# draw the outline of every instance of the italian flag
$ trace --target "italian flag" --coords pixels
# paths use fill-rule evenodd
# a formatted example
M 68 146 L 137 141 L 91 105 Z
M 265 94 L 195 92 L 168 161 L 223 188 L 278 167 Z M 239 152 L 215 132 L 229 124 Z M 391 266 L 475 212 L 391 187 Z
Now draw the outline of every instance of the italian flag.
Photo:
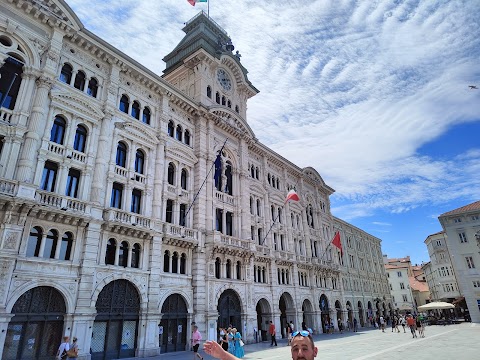
M 204 2 L 204 3 L 208 1 L 206 0 L 188 0 L 189 3 L 193 6 L 195 6 L 196 3 L 200 3 Z

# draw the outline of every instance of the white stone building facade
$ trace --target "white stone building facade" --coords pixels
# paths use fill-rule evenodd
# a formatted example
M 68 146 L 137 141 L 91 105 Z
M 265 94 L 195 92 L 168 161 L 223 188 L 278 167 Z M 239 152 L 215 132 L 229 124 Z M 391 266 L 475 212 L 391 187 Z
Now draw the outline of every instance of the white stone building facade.
M 0 358 L 5 359 L 33 359 L 54 354 L 63 334 L 78 337 L 81 359 L 110 359 L 186 350 L 193 320 L 207 338 L 215 338 L 218 326 L 235 325 L 248 343 L 254 339 L 254 330 L 265 336 L 266 322 L 272 319 L 280 330 L 288 319 L 321 332 L 326 322 L 356 318 L 364 325 L 369 314 L 387 313 L 392 306 L 382 261 L 381 240 L 331 215 L 329 197 L 334 191 L 312 167 L 300 168 L 260 143 L 246 121 L 247 100 L 259 92 L 248 80 L 246 70 L 232 53 L 230 37 L 214 22 L 201 13 L 185 24 L 185 37 L 165 59 L 167 65 L 162 78 L 86 30 L 64 0 L 41 1 L 0 0 L 1 107 L 0 112 Z M 328 244 L 338 230 L 344 246 L 343 257 Z M 285 202 L 286 193 L 294 187 L 301 200 Z
M 452 259 L 452 264 L 458 283 L 459 292 L 465 299 L 470 315 L 472 322 L 480 323 L 480 273 L 479 269 L 480 265 L 480 201 L 478 201 L 445 213 L 439 216 L 439 220 L 446 235 L 448 251 Z

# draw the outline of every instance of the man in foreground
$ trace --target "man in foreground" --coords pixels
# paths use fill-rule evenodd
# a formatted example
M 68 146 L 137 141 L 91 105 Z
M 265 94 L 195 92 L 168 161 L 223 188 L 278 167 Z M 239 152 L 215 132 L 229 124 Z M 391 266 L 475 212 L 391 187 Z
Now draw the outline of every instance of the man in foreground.
M 315 347 L 313 339 L 308 331 L 296 331 L 292 334 L 291 349 L 291 356 L 293 360 L 313 360 L 317 355 L 318 349 L 319 348 Z M 213 341 L 207 341 L 204 346 L 204 349 L 206 353 L 218 359 L 223 360 L 237 360 L 238 358 L 231 354 L 225 351 L 217 342 Z

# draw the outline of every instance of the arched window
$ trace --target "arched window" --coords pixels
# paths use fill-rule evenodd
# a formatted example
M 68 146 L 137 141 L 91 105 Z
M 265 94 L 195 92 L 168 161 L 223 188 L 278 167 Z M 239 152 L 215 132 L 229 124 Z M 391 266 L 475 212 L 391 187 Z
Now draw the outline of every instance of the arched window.
M 170 253 L 167 249 L 164 253 L 164 267 L 163 271 L 166 272 L 170 272 Z
M 272 221 L 275 221 L 275 209 L 273 205 L 271 205 L 271 215 Z
M 144 164 L 145 156 L 143 151 L 137 148 L 135 162 L 134 166 L 135 168 L 135 172 L 140 174 L 144 174 Z
M 237 104 L 235 107 L 235 110 L 238 114 L 239 112 L 239 108 Z
M 63 145 L 64 137 L 66 126 L 66 121 L 60 116 L 56 116 L 51 130 L 50 141 Z
M 215 277 L 218 279 L 220 279 L 220 269 L 221 263 L 220 258 L 217 257 L 215 261 Z
M 98 86 L 98 82 L 95 78 L 91 78 L 88 83 L 87 92 L 87 94 L 95 98 L 97 97 Z
M 142 119 L 143 123 L 144 123 L 149 125 L 151 120 L 151 112 L 149 108 L 147 107 L 146 106 L 143 110 Z
M 24 63 L 13 55 L 9 55 L 5 60 L 0 68 L 0 99 L 2 107 L 12 110 L 14 109 L 16 101 L 20 88 L 22 80 L 22 76 L 24 67 Z
M 237 261 L 236 266 L 236 278 L 239 280 L 241 280 L 241 265 L 240 261 Z
M 226 212 L 226 216 L 225 220 L 226 224 L 226 235 L 233 236 L 233 213 L 231 212 Z
M 185 190 L 187 190 L 187 173 L 186 169 L 182 169 L 181 174 L 181 188 Z
M 257 276 L 258 282 L 262 282 L 262 275 L 261 268 L 259 265 L 257 268 Z
M 231 108 L 231 102 L 229 99 L 227 102 L 227 107 L 230 108 Z
M 281 272 L 279 268 L 277 268 L 277 274 L 278 280 L 278 284 L 281 284 Z
M 232 170 L 232 166 L 230 162 L 228 161 L 227 160 L 226 165 L 225 173 L 227 182 L 225 189 L 225 192 L 230 195 L 233 195 L 233 183 Z
M 231 261 L 229 258 L 226 263 L 226 276 L 227 278 L 231 278 Z
M 261 206 L 260 201 L 261 200 L 257 199 L 256 204 L 257 211 L 257 215 L 260 216 L 261 214 Z
M 250 197 L 250 212 L 253 216 L 254 214 L 254 202 L 253 197 Z
M 123 94 L 120 100 L 119 109 L 121 111 L 127 114 L 128 114 L 129 104 L 129 98 L 124 94 Z
M 255 177 L 254 170 L 254 166 L 252 165 L 250 169 L 252 179 L 253 178 Z
M 173 137 L 174 137 L 174 125 L 173 121 L 170 120 L 168 123 L 167 132 L 168 136 Z
M 272 183 L 272 185 L 271 183 L 272 187 L 275 187 L 275 176 L 272 175 L 271 179 Z
M 118 265 L 120 266 L 127 267 L 128 265 L 128 254 L 129 246 L 128 242 L 124 241 L 123 241 L 120 246 L 119 257 Z
M 116 157 L 116 165 L 120 166 L 124 168 L 126 167 L 126 163 L 127 147 L 124 142 L 119 142 L 117 146 Z
M 139 244 L 137 243 L 135 243 L 132 249 L 131 267 L 134 268 L 139 268 L 140 266 L 140 256 L 141 248 Z
M 176 130 L 176 138 L 178 141 L 182 141 L 182 137 L 183 131 L 181 126 L 179 125 L 177 125 Z
M 26 255 L 28 257 L 38 257 L 40 249 L 42 237 L 43 233 L 41 228 L 39 227 L 33 227 L 30 232 L 27 244 Z
M 271 182 L 271 177 L 269 173 L 267 176 L 268 183 L 270 186 Z
M 131 109 L 131 116 L 138 120 L 140 119 L 140 105 L 137 101 L 133 101 L 133 103 Z
M 190 145 L 190 132 L 187 130 L 185 130 L 184 137 L 184 141 L 186 145 Z
M 172 273 L 178 273 L 178 264 L 179 256 L 177 252 L 174 252 L 172 258 Z
M 264 266 L 262 269 L 262 282 L 265 283 L 267 282 L 266 275 L 266 269 Z
M 107 243 L 105 258 L 105 264 L 108 265 L 113 265 L 115 264 L 116 248 L 116 243 L 115 239 L 111 238 L 110 238 Z
M 281 208 L 278 208 L 278 219 L 279 223 L 282 223 L 282 212 Z
M 168 168 L 167 178 L 168 184 L 173 185 L 174 185 L 175 179 L 175 167 L 173 163 L 169 163 Z
M 220 95 L 217 91 L 216 93 L 216 103 L 219 104 L 220 104 Z
M 222 105 L 226 106 L 224 105 L 226 105 L 226 100 L 225 96 L 222 96 L 221 101 Z
M 289 270 L 286 270 L 286 283 L 289 284 L 290 284 L 289 280 L 290 280 Z
M 208 98 L 212 98 L 212 91 L 210 86 L 207 86 L 207 96 Z
M 75 88 L 80 90 L 83 91 L 85 87 L 86 80 L 86 76 L 84 72 L 82 71 L 78 71 L 75 77 L 74 86 Z
M 45 240 L 45 245 L 43 254 L 43 258 L 55 258 L 55 254 L 58 243 L 58 232 L 55 230 L 50 230 L 47 235 L 46 239 Z
M 60 81 L 65 83 L 70 84 L 72 78 L 72 74 L 73 70 L 72 66 L 66 63 L 62 67 L 59 79 Z
M 73 242 L 73 237 L 72 233 L 68 232 L 67 232 L 63 235 L 60 248 L 59 259 L 62 260 L 71 260 L 71 253 Z
M 279 184 L 279 180 L 277 177 L 276 182 L 276 188 L 279 189 L 280 185 Z
M 187 207 L 186 204 L 180 204 L 179 221 L 179 225 L 181 226 L 185 226 L 186 224 L 186 220 L 185 215 L 186 217 L 186 211 Z
M 256 174 L 255 175 L 256 179 L 259 179 L 259 169 L 260 168 L 256 167 Z
M 82 125 L 78 125 L 76 131 L 73 146 L 74 150 L 81 152 L 85 152 L 85 147 L 87 135 L 87 129 Z
M 257 267 L 258 266 L 254 265 L 253 273 L 254 277 L 254 282 L 257 282 Z
M 180 260 L 180 274 L 186 274 L 186 254 L 184 253 L 182 253 Z
M 173 200 L 169 199 L 168 198 L 166 205 L 166 214 L 165 221 L 169 223 L 173 223 Z

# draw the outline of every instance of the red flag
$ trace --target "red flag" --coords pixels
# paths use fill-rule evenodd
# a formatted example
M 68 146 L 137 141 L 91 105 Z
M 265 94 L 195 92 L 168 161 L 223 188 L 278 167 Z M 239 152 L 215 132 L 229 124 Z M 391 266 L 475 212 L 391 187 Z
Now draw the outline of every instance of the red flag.
M 286 202 L 290 201 L 288 200 L 298 201 L 300 200 L 298 194 L 294 191 L 296 190 L 292 189 L 288 192 L 285 203 Z
M 332 244 L 340 250 L 341 256 L 343 256 L 343 251 L 340 236 L 339 232 L 338 231 L 335 235 L 333 241 L 332 239 Z

